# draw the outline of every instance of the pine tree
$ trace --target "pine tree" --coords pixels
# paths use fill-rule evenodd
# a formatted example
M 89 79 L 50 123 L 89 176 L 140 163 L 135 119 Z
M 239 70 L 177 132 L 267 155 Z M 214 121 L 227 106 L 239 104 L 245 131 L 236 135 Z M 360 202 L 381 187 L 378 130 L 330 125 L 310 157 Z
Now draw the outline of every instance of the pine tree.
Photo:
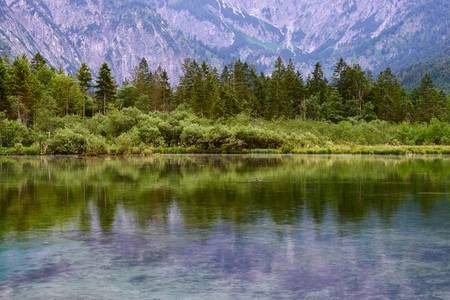
M 87 64 L 83 63 L 82 63 L 77 73 L 77 75 L 78 83 L 82 91 L 87 93 L 92 86 L 92 81 L 93 79 L 92 74 Z
M 421 81 L 419 87 L 413 92 L 413 96 L 415 101 L 415 117 L 416 121 L 425 122 L 429 122 L 432 118 L 444 119 L 446 116 L 445 109 L 446 111 L 446 102 L 445 95 L 442 95 L 434 86 L 433 80 L 429 74 L 425 74 Z
M 59 116 L 65 116 L 69 114 L 77 114 L 83 109 L 84 95 L 74 78 L 70 77 L 65 74 L 57 74 L 52 80 L 49 86 L 49 90 L 52 97 L 56 100 L 57 106 L 57 112 Z
M 326 80 L 320 63 L 316 63 L 312 76 L 309 77 L 307 84 L 308 95 L 311 96 L 318 96 L 321 102 L 323 101 L 326 95 L 328 89 L 328 85 L 327 80 Z
M 89 90 L 92 86 L 92 82 L 93 78 L 90 70 L 87 64 L 83 63 L 82 63 L 77 73 L 77 78 L 79 86 L 83 94 L 82 116 L 85 117 L 86 115 L 86 103 L 88 96 L 88 92 Z
M 40 83 L 45 86 L 49 84 L 55 74 L 54 70 L 48 66 L 47 62 L 43 56 L 38 52 L 39 53 L 36 53 L 31 62 L 31 69 Z
M 156 71 L 153 76 L 153 83 L 151 88 L 152 92 L 150 96 L 151 102 L 151 110 L 164 111 L 169 111 L 173 108 L 172 101 L 172 90 L 169 81 L 168 75 L 166 71 L 160 67 Z
M 8 81 L 8 70 L 2 58 L 0 58 L 0 113 L 4 113 L 8 114 L 10 111 L 10 107 L 8 99 L 9 94 Z
M 286 70 L 284 78 L 284 88 L 286 92 L 287 102 L 286 101 L 285 115 L 286 117 L 295 118 L 300 116 L 305 119 L 306 108 L 305 110 L 305 90 L 304 83 L 302 77 L 300 73 L 296 71 L 293 61 L 289 60 Z
M 191 105 L 193 97 L 194 87 L 195 78 L 200 71 L 198 63 L 195 60 L 187 59 L 182 63 L 183 74 L 180 79 L 178 86 L 175 97 L 177 105 L 184 104 Z
M 380 73 L 372 89 L 370 96 L 375 107 L 375 112 L 378 118 L 383 120 L 395 122 L 400 122 L 409 118 L 410 108 L 410 102 L 408 96 L 395 77 L 390 68 L 388 68 Z
M 344 74 L 349 67 L 348 65 L 343 58 L 340 58 L 340 59 L 336 65 L 333 73 L 332 82 L 332 86 L 341 94 L 343 88 L 342 84 L 344 83 L 342 81 Z
M 320 108 L 326 100 L 329 89 L 328 83 L 325 77 L 320 63 L 316 63 L 313 73 L 308 77 L 307 82 L 307 97 L 305 106 L 306 108 L 306 117 L 312 119 L 320 119 Z
M 270 95 L 269 97 L 270 101 L 270 105 L 269 109 L 268 116 L 273 117 L 280 117 L 286 114 L 286 110 L 288 106 L 288 104 L 285 86 L 285 82 L 286 68 L 283 61 L 281 57 L 278 57 L 275 63 L 275 67 L 270 80 L 270 87 L 269 91 Z
M 142 58 L 138 65 L 135 69 L 132 76 L 132 82 L 134 86 L 138 89 L 140 93 L 145 95 L 150 99 L 154 82 L 153 74 L 150 70 L 147 60 L 144 58 Z
M 206 81 L 206 97 L 208 101 L 209 105 L 208 105 L 210 109 L 208 114 L 210 118 L 217 118 L 224 117 L 226 113 L 225 106 L 222 100 L 221 95 L 220 85 L 217 72 L 214 68 L 207 74 Z
M 246 65 L 239 60 L 237 60 L 234 65 L 233 69 L 232 84 L 235 99 L 238 99 L 240 106 L 239 111 L 244 110 L 248 108 L 249 102 L 249 95 L 248 88 L 246 84 Z
M 32 71 L 28 60 L 24 55 L 15 59 L 11 68 L 11 75 L 9 78 L 10 82 L 9 84 L 13 101 L 11 104 L 15 110 L 17 119 L 28 125 L 33 124 L 34 119 L 37 108 L 42 92 L 41 86 Z
M 111 71 L 107 63 L 103 63 L 100 68 L 97 78 L 96 83 L 96 88 L 95 95 L 98 102 L 98 107 L 100 107 L 100 111 L 105 115 L 106 113 L 107 104 L 111 102 L 115 99 L 116 85 L 111 73 Z
M 35 72 L 41 68 L 47 65 L 47 62 L 43 56 L 38 52 L 34 55 L 34 56 L 31 61 L 31 68 L 33 72 Z

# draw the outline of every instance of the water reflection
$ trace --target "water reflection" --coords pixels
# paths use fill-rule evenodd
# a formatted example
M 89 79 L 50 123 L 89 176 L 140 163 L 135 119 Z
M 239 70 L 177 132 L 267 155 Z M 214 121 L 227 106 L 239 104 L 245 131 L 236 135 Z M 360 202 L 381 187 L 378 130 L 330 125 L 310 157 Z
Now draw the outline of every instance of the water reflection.
M 97 158 L 87 159 L 65 158 L 0 158 L 0 285 L 0 297 L 48 299 L 52 297 L 108 299 L 178 298 L 183 295 L 198 298 L 276 298 L 347 299 L 376 298 L 411 299 L 437 297 L 445 298 L 450 292 L 450 226 L 448 192 L 450 177 L 450 159 L 435 157 L 410 158 L 406 157 L 296 156 L 160 156 L 149 158 Z

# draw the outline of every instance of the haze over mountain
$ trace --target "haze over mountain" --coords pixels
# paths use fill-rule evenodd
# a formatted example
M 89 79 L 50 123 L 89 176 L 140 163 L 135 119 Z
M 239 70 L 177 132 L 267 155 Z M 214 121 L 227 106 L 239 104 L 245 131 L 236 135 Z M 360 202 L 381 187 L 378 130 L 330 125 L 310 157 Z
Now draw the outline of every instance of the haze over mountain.
M 340 56 L 352 62 L 358 62 L 365 68 L 377 71 L 387 66 L 399 69 L 419 61 L 439 56 L 450 44 L 450 2 L 446 0 L 315 0 L 146 0 L 0 0 L 0 51 L 15 54 L 41 52 L 53 65 L 60 65 L 69 70 L 74 70 L 83 61 L 96 68 L 105 60 L 111 64 L 115 75 L 120 80 L 125 78 L 142 57 L 146 57 L 152 67 L 163 65 L 173 78 L 180 73 L 182 60 L 187 57 L 206 60 L 218 66 L 239 58 L 255 64 L 261 71 L 269 70 L 277 56 L 293 59 L 297 67 L 307 72 L 316 61 L 321 61 L 329 71 Z

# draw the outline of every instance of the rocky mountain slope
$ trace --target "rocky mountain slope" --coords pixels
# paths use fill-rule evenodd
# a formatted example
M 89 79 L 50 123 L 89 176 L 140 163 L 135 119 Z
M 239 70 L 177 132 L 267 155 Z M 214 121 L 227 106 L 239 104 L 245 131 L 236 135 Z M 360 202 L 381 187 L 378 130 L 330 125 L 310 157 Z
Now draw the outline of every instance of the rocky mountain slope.
M 292 58 L 298 67 L 306 71 L 317 61 L 322 61 L 329 70 L 340 56 L 376 71 L 388 65 L 398 69 L 418 61 L 439 55 L 450 43 L 450 1 L 444 0 L 203 0 L 0 0 L 0 51 L 15 54 L 41 52 L 52 63 L 73 71 L 81 62 L 86 62 L 96 69 L 103 60 L 110 62 L 119 81 L 126 77 L 142 56 L 146 57 L 154 68 L 161 63 L 173 78 L 180 73 L 180 65 L 185 57 L 204 59 L 218 66 L 237 58 L 252 62 L 262 71 L 270 69 L 276 56 Z

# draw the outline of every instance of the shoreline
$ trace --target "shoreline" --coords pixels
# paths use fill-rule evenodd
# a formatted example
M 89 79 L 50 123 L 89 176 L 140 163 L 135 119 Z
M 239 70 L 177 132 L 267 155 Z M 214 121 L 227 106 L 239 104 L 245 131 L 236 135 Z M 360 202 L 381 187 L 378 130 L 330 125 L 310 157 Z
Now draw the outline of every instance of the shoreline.
M 16 148 L 12 147 L 6 148 L 0 148 L 0 156 L 87 156 L 85 157 L 105 156 L 117 157 L 124 156 L 150 156 L 159 154 L 184 155 L 194 154 L 227 155 L 266 154 L 284 154 L 331 155 L 339 154 L 368 155 L 450 155 L 450 145 L 420 145 L 416 146 L 402 145 L 395 146 L 391 145 L 338 145 L 334 146 L 326 146 L 308 147 L 288 149 L 243 149 L 239 151 L 228 152 L 224 151 L 206 151 L 194 148 L 182 147 L 146 148 L 136 148 L 129 151 L 120 152 L 110 151 L 103 153 L 69 153 L 65 154 L 43 153 L 38 149 L 31 147 L 26 147 Z

